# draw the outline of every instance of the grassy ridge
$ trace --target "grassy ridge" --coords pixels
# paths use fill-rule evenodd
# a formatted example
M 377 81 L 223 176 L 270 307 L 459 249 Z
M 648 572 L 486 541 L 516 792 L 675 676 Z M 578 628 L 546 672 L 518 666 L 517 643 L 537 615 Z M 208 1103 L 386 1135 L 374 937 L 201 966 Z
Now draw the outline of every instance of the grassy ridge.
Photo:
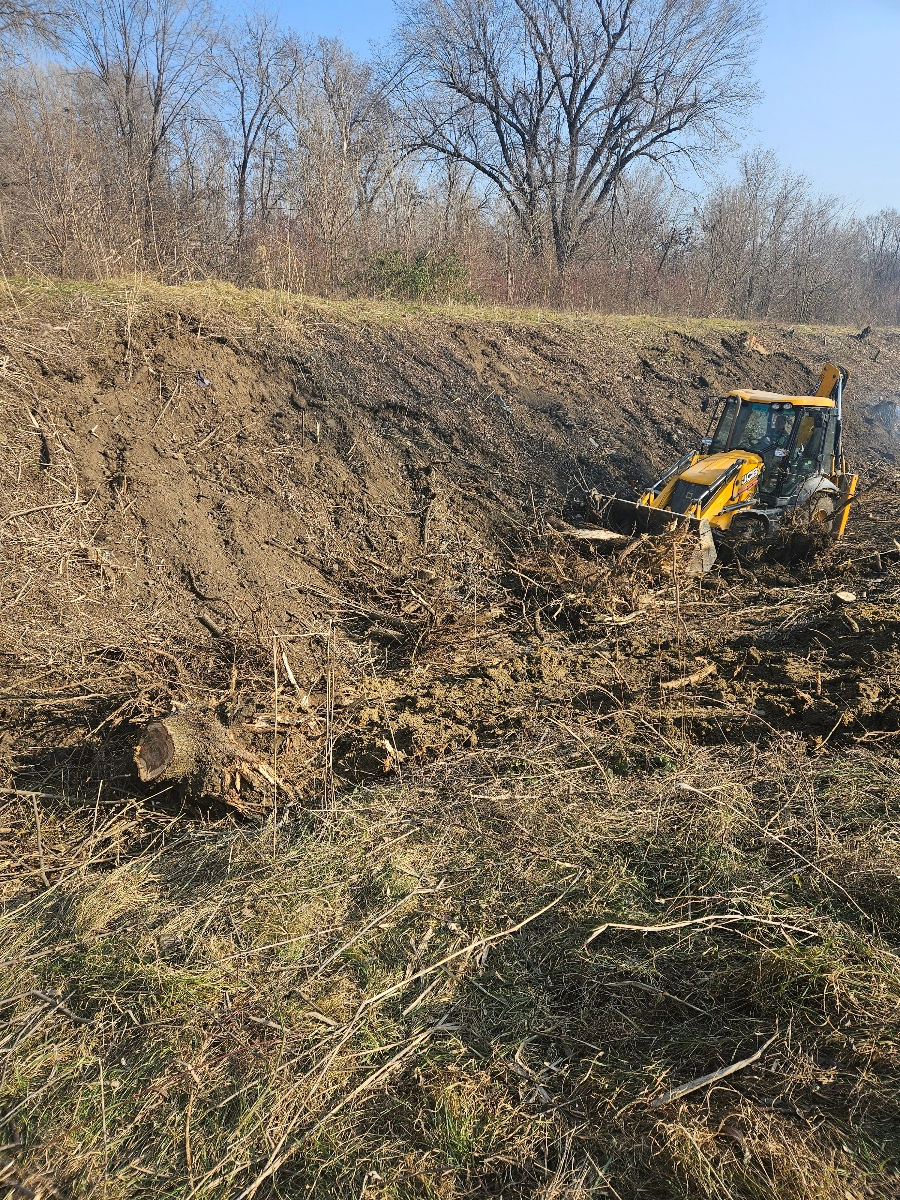
M 396 300 L 326 299 L 316 295 L 237 286 L 216 280 L 174 285 L 137 277 L 90 281 L 5 277 L 0 285 L 0 310 L 48 312 L 54 304 L 70 305 L 73 300 L 114 310 L 130 308 L 134 315 L 157 308 L 170 312 L 179 306 L 192 314 L 242 323 L 262 317 L 288 326 L 318 315 L 340 321 L 389 325 L 415 319 L 471 323 L 494 322 L 513 327 L 543 325 L 564 329 L 601 325 L 641 331 L 650 329 L 733 334 L 742 330 L 765 330 L 778 327 L 778 323 L 715 316 L 695 317 L 676 315 L 619 314 L 599 311 L 493 306 L 454 300 L 441 304 Z M 855 337 L 859 330 L 854 326 L 793 324 L 791 337 L 814 338 L 821 346 L 823 335 L 840 338 Z M 900 332 L 900 328 L 879 327 L 878 337 L 893 340 Z

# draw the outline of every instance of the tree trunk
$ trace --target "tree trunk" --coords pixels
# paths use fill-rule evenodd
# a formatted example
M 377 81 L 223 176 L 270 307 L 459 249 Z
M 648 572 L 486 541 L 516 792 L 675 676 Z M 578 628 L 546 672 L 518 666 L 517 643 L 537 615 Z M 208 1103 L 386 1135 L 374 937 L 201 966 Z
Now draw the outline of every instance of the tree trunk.
M 139 779 L 145 783 L 171 783 L 189 800 L 215 799 L 248 814 L 261 812 L 271 807 L 280 793 L 286 799 L 294 798 L 294 789 L 276 777 L 263 760 L 239 742 L 231 731 L 226 729 L 210 710 L 188 708 L 146 725 L 134 755 Z
M 247 192 L 247 181 L 249 166 L 249 159 L 246 151 L 244 157 L 238 168 L 236 206 L 237 204 L 237 244 L 240 269 L 243 270 L 244 247 L 246 224 Z
M 229 757 L 226 730 L 211 712 L 187 709 L 147 726 L 135 753 L 135 761 L 141 782 L 162 781 L 192 781 L 203 784 L 210 775 L 220 774 Z

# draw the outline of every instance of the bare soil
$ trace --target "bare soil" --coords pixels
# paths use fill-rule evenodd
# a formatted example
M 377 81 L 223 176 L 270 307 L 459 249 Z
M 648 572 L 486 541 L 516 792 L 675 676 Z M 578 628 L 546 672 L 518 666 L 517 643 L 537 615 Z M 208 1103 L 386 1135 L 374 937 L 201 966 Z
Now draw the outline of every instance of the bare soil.
M 582 565 L 549 539 L 545 522 L 585 486 L 633 493 L 698 439 L 701 397 L 743 384 L 800 394 L 813 389 L 824 353 L 849 365 L 848 444 L 864 480 L 849 543 L 819 569 L 829 580 L 850 578 L 858 551 L 893 547 L 900 443 L 883 415 L 900 357 L 900 334 L 876 332 L 861 342 L 847 334 L 690 326 L 616 319 L 519 321 L 421 313 L 309 308 L 274 313 L 251 301 L 236 313 L 227 293 L 133 294 L 125 290 L 98 303 L 75 293 L 8 304 L 2 339 L 8 400 L 0 420 L 6 456 L 2 649 L 10 679 L 46 668 L 50 639 L 60 674 L 44 678 L 20 726 L 14 685 L 6 693 L 17 723 L 17 770 L 37 779 L 54 754 L 90 745 L 101 769 L 87 768 L 84 786 L 110 785 L 104 731 L 191 703 L 218 700 L 241 654 L 271 669 L 273 638 L 298 687 L 288 687 L 281 720 L 298 722 L 299 762 L 283 756 L 282 769 L 305 776 L 310 741 L 319 743 L 325 676 L 322 640 L 327 641 L 341 717 L 335 769 L 358 774 L 365 759 L 432 753 L 513 729 L 541 701 L 621 706 L 680 666 L 665 659 L 686 654 L 684 639 L 667 632 L 670 579 L 635 597 L 628 564 Z M 800 717 L 812 734 L 838 718 L 891 728 L 889 687 L 876 676 L 895 670 L 890 579 L 868 563 L 865 606 L 851 618 L 828 611 L 828 587 L 801 616 L 794 610 L 810 573 L 773 570 L 715 578 L 693 611 L 688 652 L 717 664 L 713 705 L 739 699 L 762 719 Z M 235 679 L 229 719 L 259 704 L 245 678 Z M 397 723 L 401 745 L 382 753 L 388 725 Z M 535 556 L 536 581 L 526 579 L 523 556 Z M 292 699 L 309 705 L 302 720 L 291 711 Z

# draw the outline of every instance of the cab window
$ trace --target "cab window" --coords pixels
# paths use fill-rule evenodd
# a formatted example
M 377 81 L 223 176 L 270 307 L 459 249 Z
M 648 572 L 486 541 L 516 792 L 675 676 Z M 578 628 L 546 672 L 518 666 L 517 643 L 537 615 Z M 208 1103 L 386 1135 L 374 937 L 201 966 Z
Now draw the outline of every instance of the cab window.
M 831 466 L 830 459 L 823 464 L 827 451 L 827 440 L 831 424 L 828 411 L 819 410 L 805 410 L 800 418 L 794 446 L 788 466 L 788 477 L 785 483 L 785 490 L 789 492 L 823 465 L 827 472 Z
M 791 464 L 793 469 L 802 468 L 808 471 L 817 466 L 822 453 L 827 423 L 827 416 L 820 411 L 806 411 L 801 417 Z
M 797 412 L 789 405 L 749 402 L 742 405 L 730 441 L 729 449 L 740 449 L 766 457 L 778 456 L 778 450 L 785 451 L 790 441 Z
M 738 400 L 732 398 L 726 400 L 717 427 L 710 444 L 710 452 L 715 453 L 727 450 L 729 437 L 738 405 Z

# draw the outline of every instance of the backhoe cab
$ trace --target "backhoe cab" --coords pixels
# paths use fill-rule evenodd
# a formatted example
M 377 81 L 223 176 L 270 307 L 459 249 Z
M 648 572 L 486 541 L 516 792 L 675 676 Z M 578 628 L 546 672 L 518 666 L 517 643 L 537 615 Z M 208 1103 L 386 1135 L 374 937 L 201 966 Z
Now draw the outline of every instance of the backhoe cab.
M 839 539 L 844 532 L 858 477 L 847 470 L 842 444 L 842 399 L 848 376 L 845 370 L 828 364 L 823 370 L 816 396 L 787 396 L 763 391 L 739 390 L 714 403 L 709 427 L 699 450 L 683 457 L 634 503 L 592 494 L 593 516 L 620 533 L 657 532 L 672 526 L 695 528 L 701 540 L 693 574 L 704 574 L 716 559 L 716 544 L 766 543 L 788 519 Z

